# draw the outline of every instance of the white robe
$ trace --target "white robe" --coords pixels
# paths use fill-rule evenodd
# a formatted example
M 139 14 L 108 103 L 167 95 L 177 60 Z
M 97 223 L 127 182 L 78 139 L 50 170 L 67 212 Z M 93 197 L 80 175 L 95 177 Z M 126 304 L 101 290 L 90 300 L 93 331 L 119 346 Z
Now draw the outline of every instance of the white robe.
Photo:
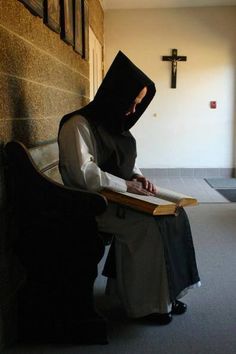
M 116 241 L 116 266 L 117 276 L 115 280 L 108 279 L 108 283 L 111 293 L 116 292 L 126 312 L 129 317 L 141 317 L 155 312 L 162 313 L 167 313 L 171 311 L 171 304 L 169 298 L 168 284 L 163 245 L 160 233 L 155 220 L 152 216 L 129 209 L 125 209 L 125 214 L 122 219 L 117 212 L 117 206 L 113 204 L 109 204 L 107 210 L 102 215 L 97 217 L 98 227 L 100 231 L 114 234 Z M 97 165 L 96 146 L 93 134 L 86 120 L 82 117 L 77 115 L 71 118 L 64 124 L 59 136 L 60 157 L 61 171 L 65 185 L 87 189 L 93 191 L 98 191 L 105 187 L 116 191 L 125 192 L 127 189 L 125 180 L 103 171 Z M 136 165 L 133 172 L 142 174 Z M 179 298 L 186 293 L 187 289 L 178 296 Z

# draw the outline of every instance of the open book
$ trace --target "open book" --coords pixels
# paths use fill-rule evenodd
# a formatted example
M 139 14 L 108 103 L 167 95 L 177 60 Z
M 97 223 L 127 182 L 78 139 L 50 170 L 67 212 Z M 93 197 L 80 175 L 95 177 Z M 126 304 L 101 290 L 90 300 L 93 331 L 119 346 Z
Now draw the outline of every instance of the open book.
M 199 204 L 196 198 L 180 193 L 159 187 L 157 187 L 158 189 L 156 196 L 147 196 L 135 194 L 127 192 L 116 192 L 106 189 L 105 189 L 100 193 L 108 199 L 108 201 L 127 206 L 140 211 L 148 213 L 154 215 L 172 215 L 178 214 L 178 207 L 193 206 Z

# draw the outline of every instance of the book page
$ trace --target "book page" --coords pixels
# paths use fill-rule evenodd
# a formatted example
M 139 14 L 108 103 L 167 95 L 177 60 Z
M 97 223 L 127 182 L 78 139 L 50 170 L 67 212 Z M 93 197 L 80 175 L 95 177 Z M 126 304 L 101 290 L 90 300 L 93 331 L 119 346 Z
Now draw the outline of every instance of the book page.
M 126 192 L 118 192 L 121 194 L 128 196 L 132 198 L 138 199 L 146 202 L 158 205 L 165 205 L 174 203 L 174 202 L 158 198 L 158 194 L 157 196 L 150 196 L 142 195 Z
M 156 195 L 158 198 L 162 198 L 169 201 L 173 202 L 179 205 L 185 205 L 192 204 L 196 204 L 197 202 L 196 198 L 184 194 L 160 187 L 157 186 L 158 191 Z
M 103 195 L 110 201 L 113 202 L 130 207 L 134 209 L 154 215 L 172 215 L 176 213 L 176 204 L 172 202 L 158 198 L 154 196 L 150 196 L 142 195 L 126 192 L 117 192 L 105 189 L 100 193 Z

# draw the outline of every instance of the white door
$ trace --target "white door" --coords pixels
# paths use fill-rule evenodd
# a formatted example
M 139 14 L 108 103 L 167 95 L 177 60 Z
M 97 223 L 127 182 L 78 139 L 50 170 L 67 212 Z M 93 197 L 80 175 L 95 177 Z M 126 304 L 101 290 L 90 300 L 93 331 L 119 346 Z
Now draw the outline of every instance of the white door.
M 102 46 L 96 37 L 94 33 L 90 27 L 89 28 L 89 65 L 90 93 L 90 100 L 92 100 L 96 94 L 97 90 L 100 85 L 102 81 L 103 75 L 102 50 Z

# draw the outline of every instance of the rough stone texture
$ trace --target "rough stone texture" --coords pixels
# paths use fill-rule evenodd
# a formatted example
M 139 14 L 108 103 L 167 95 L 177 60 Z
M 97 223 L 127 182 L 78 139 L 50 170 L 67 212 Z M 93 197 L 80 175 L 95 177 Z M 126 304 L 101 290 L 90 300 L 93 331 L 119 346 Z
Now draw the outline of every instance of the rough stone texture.
M 77 82 L 78 87 L 77 90 L 69 90 L 59 89 L 52 86 L 36 84 L 34 81 L 24 81 L 16 77 L 7 77 L 0 74 L 1 84 L 0 88 L 2 93 L 0 99 L 1 110 L 2 112 L 1 120 L 10 119 L 16 119 L 20 118 L 33 117 L 37 116 L 39 119 L 53 115 L 61 115 L 70 110 L 70 104 L 76 100 L 78 101 L 77 106 L 78 107 L 89 98 L 84 94 L 87 94 L 87 89 L 82 79 Z
M 40 49 L 29 44 L 29 42 L 15 36 L 4 29 L 0 29 L 0 42 L 1 40 L 0 53 L 1 58 L 0 67 L 1 75 L 7 77 L 16 77 L 23 81 L 23 85 L 28 81 L 34 82 L 37 85 L 42 85 L 49 86 L 49 88 L 61 90 L 68 90 L 74 92 L 82 91 L 83 95 L 89 96 L 89 81 L 87 76 L 87 72 L 80 71 L 76 68 L 70 66 L 63 62 L 58 60 L 45 51 L 41 51 Z M 23 57 L 25 61 L 21 61 Z
M 60 35 L 52 31 L 45 25 L 40 17 L 34 16 L 28 11 L 22 3 L 16 0 L 0 0 L 0 20 L 1 30 L 4 29 L 11 33 L 18 38 L 18 40 L 22 39 L 28 42 L 31 47 L 34 47 L 49 54 L 57 60 L 61 61 L 70 67 L 76 69 L 81 72 L 82 71 L 87 78 L 89 70 L 88 62 L 82 59 L 79 54 L 75 53 L 72 47 L 60 39 Z M 24 59 L 23 61 L 24 65 L 26 64 Z M 14 53 L 14 46 L 12 49 Z
M 0 228 L 1 232 L 0 239 L 0 295 L 0 348 L 15 340 L 15 298 L 17 289 L 22 280 L 20 270 L 11 253 L 12 230 L 11 221 L 11 206 L 7 205 L 7 199 L 5 184 L 5 172 L 7 168 L 3 152 L 4 144 L 8 141 L 14 139 L 20 140 L 30 147 L 48 141 L 54 140 L 57 135 L 59 119 L 66 113 L 75 110 L 89 101 L 89 62 L 85 60 L 60 38 L 60 34 L 54 32 L 43 23 L 43 19 L 33 15 L 19 0 L 0 0 L 0 88 L 1 92 L 0 99 Z M 103 12 L 99 0 L 87 0 L 89 7 L 89 23 L 99 41 L 103 46 Z

